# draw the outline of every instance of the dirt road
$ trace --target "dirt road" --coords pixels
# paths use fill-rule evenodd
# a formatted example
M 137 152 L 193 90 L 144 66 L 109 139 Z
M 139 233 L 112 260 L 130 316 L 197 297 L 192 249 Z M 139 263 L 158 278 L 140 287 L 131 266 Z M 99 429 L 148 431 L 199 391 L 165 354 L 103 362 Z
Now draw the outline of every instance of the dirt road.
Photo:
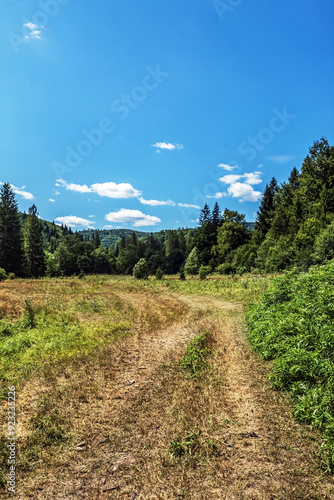
M 317 471 L 317 451 L 320 439 L 317 434 L 292 420 L 289 398 L 271 390 L 267 377 L 270 366 L 259 359 L 247 342 L 242 304 L 220 301 L 209 296 L 173 295 L 187 305 L 188 312 L 168 328 L 127 338 L 108 348 L 86 365 L 77 367 L 75 376 L 59 378 L 49 390 L 58 391 L 58 395 L 68 407 L 67 417 L 71 423 L 71 446 L 53 451 L 51 457 L 41 456 L 40 463 L 30 464 L 30 471 L 20 479 L 19 499 L 169 499 L 307 499 L 334 498 L 333 481 Z M 211 330 L 213 354 L 210 358 L 210 368 L 200 380 L 193 380 L 180 370 L 178 364 L 190 339 L 205 329 Z M 197 425 L 201 430 L 201 443 L 214 442 L 216 451 L 211 454 L 205 449 L 195 457 L 174 458 L 169 451 L 170 442 L 184 439 Z M 31 394 L 32 386 L 26 385 L 24 398 Z

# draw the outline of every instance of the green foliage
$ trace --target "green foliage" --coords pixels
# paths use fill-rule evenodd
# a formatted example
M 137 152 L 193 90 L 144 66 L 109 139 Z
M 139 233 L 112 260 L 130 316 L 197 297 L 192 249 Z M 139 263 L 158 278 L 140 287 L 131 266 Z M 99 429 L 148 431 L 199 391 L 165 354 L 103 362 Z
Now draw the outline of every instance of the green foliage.
M 8 273 L 7 278 L 7 279 L 11 280 L 15 279 L 16 275 L 15 277 L 15 273 L 12 272 Z M 1 282 L 1 278 L 0 280 Z
M 2 268 L 0 268 L 0 282 L 3 281 L 7 278 L 7 274 L 5 270 Z
M 134 267 L 133 270 L 133 276 L 138 279 L 147 279 L 149 274 L 149 270 L 148 265 L 145 259 L 143 258 L 141 258 Z
M 209 266 L 204 266 L 202 265 L 199 269 L 199 278 L 202 280 L 206 278 L 210 273 L 211 271 L 211 267 Z
M 220 264 L 217 268 L 218 273 L 224 275 L 226 275 L 235 274 L 236 270 L 234 266 L 231 265 L 233 264 L 227 263 L 222 263 L 224 264 Z
M 24 242 L 25 262 L 26 274 L 30 277 L 39 277 L 45 275 L 46 265 L 43 243 L 43 239 L 36 206 L 32 205 L 29 209 L 29 212 L 24 225 Z
M 175 457 L 181 457 L 185 455 L 194 455 L 199 450 L 200 446 L 199 438 L 202 432 L 199 426 L 197 424 L 194 431 L 187 435 L 181 442 L 175 441 L 171 441 L 169 449 L 170 453 Z
M 186 277 L 184 269 L 181 269 L 180 273 L 179 274 L 179 278 L 181 281 L 185 281 L 186 279 Z
M 198 273 L 199 265 L 199 253 L 197 247 L 194 247 L 190 253 L 186 261 L 184 268 L 185 273 L 189 275 L 194 275 Z
M 17 203 L 13 189 L 9 183 L 3 183 L 0 188 L 0 267 L 5 269 L 6 273 L 13 272 L 20 275 L 22 268 L 23 251 L 22 253 L 22 235 L 21 226 Z
M 223 216 L 223 222 L 221 226 L 218 230 L 217 243 L 215 250 L 218 256 L 219 262 L 231 262 L 233 258 L 233 252 L 239 247 L 247 242 L 249 238 L 249 235 L 245 224 L 244 215 L 237 212 L 225 209 Z
M 26 299 L 25 303 L 25 307 L 23 319 L 23 325 L 27 328 L 33 328 L 36 326 L 35 317 L 35 313 L 30 301 L 31 300 Z
M 317 237 L 314 244 L 315 260 L 319 262 L 324 262 L 328 260 L 334 259 L 334 223 L 332 223 L 323 230 Z
M 288 390 L 294 402 L 294 415 L 299 420 L 313 425 L 322 431 L 324 438 L 322 449 L 322 462 L 328 470 L 334 470 L 334 360 L 333 355 L 334 343 L 333 330 L 334 308 L 334 261 L 323 266 L 311 268 L 307 273 L 299 273 L 295 270 L 290 271 L 275 280 L 275 287 L 264 293 L 258 303 L 250 308 L 247 317 L 250 340 L 254 347 L 265 359 L 273 360 L 273 370 L 272 381 L 275 388 Z
M 206 330 L 201 334 L 196 336 L 188 343 L 185 354 L 183 358 L 180 363 L 180 367 L 190 372 L 191 377 L 195 378 L 199 376 L 200 372 L 208 366 L 206 359 L 211 352 L 211 350 L 206 345 L 208 341 L 208 337 L 211 335 L 211 331 Z
M 163 270 L 159 267 L 156 272 L 155 275 L 156 279 L 158 280 L 162 280 L 164 276 L 164 274 Z

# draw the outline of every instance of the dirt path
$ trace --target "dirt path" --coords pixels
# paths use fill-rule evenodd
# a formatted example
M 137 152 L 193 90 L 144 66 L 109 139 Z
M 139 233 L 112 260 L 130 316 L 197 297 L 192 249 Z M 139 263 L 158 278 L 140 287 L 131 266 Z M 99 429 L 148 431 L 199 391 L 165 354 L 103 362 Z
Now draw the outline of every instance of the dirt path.
M 311 432 L 308 427 L 295 423 L 286 397 L 271 390 L 266 375 L 269 367 L 252 352 L 245 335 L 244 312 L 241 304 L 221 301 L 207 296 L 172 295 L 190 306 L 190 312 L 175 325 L 165 329 L 126 339 L 96 363 L 77 371 L 76 380 L 71 380 L 71 385 L 78 398 L 78 403 L 71 411 L 71 423 L 76 440 L 70 450 L 56 455 L 47 469 L 42 463 L 34 465 L 26 489 L 22 488 L 19 498 L 50 499 L 187 499 L 306 499 L 334 498 L 333 482 L 316 471 L 319 436 Z M 215 340 L 211 375 L 201 382 L 190 380 L 177 368 L 188 340 L 206 328 L 210 328 Z M 168 450 L 170 441 L 185 436 L 199 423 L 204 435 L 217 443 L 218 454 L 203 457 L 197 461 L 172 459 Z M 69 381 L 65 378 L 58 382 L 65 394 L 69 387 Z M 91 388 L 87 384 L 87 372 L 91 381 Z M 83 400 L 79 398 L 80 391 L 85 394 Z

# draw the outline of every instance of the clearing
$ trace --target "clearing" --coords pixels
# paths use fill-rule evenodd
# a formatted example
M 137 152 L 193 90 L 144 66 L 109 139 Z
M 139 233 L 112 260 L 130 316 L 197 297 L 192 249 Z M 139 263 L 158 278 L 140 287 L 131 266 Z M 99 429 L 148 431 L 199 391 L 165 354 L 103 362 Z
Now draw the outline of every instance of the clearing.
M 129 333 L 99 344 L 94 351 L 57 361 L 50 370 L 37 370 L 19 387 L 18 400 L 19 473 L 17 479 L 19 499 L 181 499 L 334 499 L 333 480 L 318 470 L 317 454 L 321 436 L 309 427 L 294 421 L 288 397 L 271 389 L 267 376 L 271 367 L 254 353 L 246 337 L 245 308 L 241 300 L 226 300 L 229 294 L 190 293 L 172 290 L 163 284 L 151 285 L 110 278 L 92 290 L 89 284 L 77 280 L 58 282 L 43 280 L 29 282 L 29 295 L 39 306 L 46 292 L 40 288 L 45 286 L 53 301 L 61 293 L 65 304 L 82 304 L 76 319 L 92 325 L 101 320 L 101 304 L 112 299 L 124 321 L 131 317 L 132 325 Z M 209 367 L 196 378 L 192 378 L 178 366 L 189 340 L 205 330 L 210 330 L 209 346 L 213 352 L 208 358 Z M 13 293 L 13 312 L 19 309 L 20 297 L 27 293 L 15 283 L 8 283 L 2 293 L 7 305 L 9 298 Z M 170 442 L 182 444 L 185 451 L 178 456 L 170 451 Z

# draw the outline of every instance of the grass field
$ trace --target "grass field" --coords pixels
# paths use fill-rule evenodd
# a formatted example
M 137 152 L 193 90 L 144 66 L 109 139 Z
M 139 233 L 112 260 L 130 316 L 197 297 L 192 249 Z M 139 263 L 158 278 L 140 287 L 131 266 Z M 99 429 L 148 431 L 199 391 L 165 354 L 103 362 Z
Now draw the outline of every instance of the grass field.
M 202 281 L 194 278 L 181 281 L 175 277 L 162 280 L 139 281 L 128 277 L 96 276 L 77 278 L 6 281 L 0 285 L 0 375 L 3 413 L 0 419 L 3 431 L 0 443 L 2 479 L 7 475 L 6 424 L 6 398 L 9 386 L 15 386 L 17 395 L 17 493 L 19 498 L 56 499 L 96 498 L 185 499 L 247 498 L 272 499 L 334 498 L 333 480 L 318 470 L 317 455 L 321 436 L 307 425 L 294 422 L 289 398 L 271 388 L 267 375 L 271 365 L 254 353 L 247 339 L 245 323 L 246 305 L 256 302 L 272 282 L 272 277 L 246 275 L 239 277 L 214 277 Z M 0 494 L 7 495 L 4 484 Z

